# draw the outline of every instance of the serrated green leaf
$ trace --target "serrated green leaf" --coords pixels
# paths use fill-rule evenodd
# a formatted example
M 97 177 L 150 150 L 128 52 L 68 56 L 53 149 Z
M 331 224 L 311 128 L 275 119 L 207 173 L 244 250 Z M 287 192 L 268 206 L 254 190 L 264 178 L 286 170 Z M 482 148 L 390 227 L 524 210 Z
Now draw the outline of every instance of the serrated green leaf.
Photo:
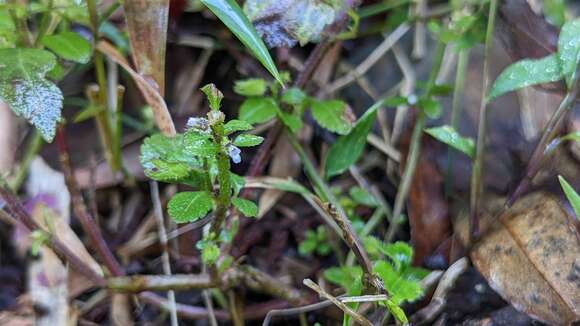
M 183 140 L 183 135 L 179 134 L 172 138 L 159 134 L 146 138 L 141 148 L 141 153 L 140 160 L 145 172 L 146 176 L 155 180 L 165 182 L 177 182 L 189 177 L 190 171 L 194 168 L 200 168 L 200 162 L 194 157 L 184 152 L 185 147 Z
M 282 122 L 286 127 L 290 129 L 291 132 L 295 134 L 296 133 L 302 128 L 303 124 L 303 123 L 300 117 L 297 113 L 291 113 L 280 111 L 279 110 L 278 115 L 278 116 Z
M 264 139 L 262 139 L 264 138 L 259 136 L 248 134 L 242 134 L 237 136 L 233 143 L 235 146 L 242 147 L 251 147 L 256 146 L 262 143 Z
M 285 91 L 282 96 L 281 101 L 287 104 L 293 105 L 297 105 L 302 104 L 307 97 L 305 93 L 301 90 L 299 88 L 293 87 Z
M 427 133 L 436 139 L 448 145 L 453 148 L 462 152 L 472 159 L 474 158 L 475 154 L 475 145 L 473 139 L 461 136 L 457 131 L 450 126 L 445 125 L 445 126 L 431 128 L 425 129 L 426 134 Z
M 277 68 L 268 51 L 264 43 L 257 33 L 255 29 L 235 0 L 201 0 L 202 3 L 207 6 L 252 53 L 272 75 L 281 85 L 283 82 Z
M 263 96 L 265 93 L 267 88 L 266 82 L 262 79 L 255 78 L 253 79 L 249 79 L 236 81 L 234 86 L 234 90 L 237 94 L 248 97 L 255 96 Z
M 249 217 L 256 217 L 258 213 L 258 209 L 257 205 L 253 202 L 251 201 L 237 197 L 232 199 L 232 203 L 244 216 Z
M 327 177 L 331 177 L 342 173 L 358 160 L 363 151 L 367 141 L 367 137 L 375 120 L 377 110 L 383 105 L 383 101 L 379 101 L 366 111 L 364 115 L 359 119 L 354 127 L 349 134 L 339 137 L 335 143 L 330 148 L 327 156 L 325 169 Z
M 320 126 L 342 135 L 348 134 L 352 128 L 353 123 L 349 120 L 348 111 L 348 105 L 341 101 L 337 100 L 321 101 L 313 100 L 311 104 L 311 111 L 314 118 Z
M 67 60 L 85 64 L 89 62 L 91 55 L 91 46 L 89 42 L 78 34 L 73 32 L 64 32 L 57 34 L 44 36 L 41 41 L 44 46 L 52 51 L 62 58 Z
M 349 191 L 350 196 L 356 203 L 370 207 L 377 207 L 378 205 L 377 201 L 369 192 L 365 190 L 360 187 L 352 187 Z
M 235 119 L 227 122 L 224 126 L 224 130 L 226 135 L 228 135 L 234 132 L 241 131 L 247 131 L 253 129 L 252 125 L 246 121 L 240 120 L 235 120 Z
M 526 59 L 516 62 L 505 69 L 495 81 L 488 96 L 488 101 L 493 99 L 508 92 L 528 86 L 557 81 L 562 79 L 564 75 L 560 67 L 560 63 L 557 54 L 553 54 L 538 60 Z
M 400 241 L 393 243 L 383 244 L 380 248 L 381 252 L 392 260 L 396 271 L 403 271 L 404 268 L 410 266 L 413 256 L 413 248 L 405 242 Z
M 187 153 L 201 157 L 210 158 L 214 156 L 217 152 L 216 145 L 209 139 L 209 135 L 199 133 L 194 130 L 191 130 L 184 135 L 183 142 L 184 149 Z
M 558 176 L 559 181 L 563 190 L 575 213 L 577 219 L 580 219 L 580 196 L 572 187 L 562 176 Z
M 201 251 L 201 255 L 203 263 L 207 265 L 214 264 L 217 260 L 219 258 L 220 252 L 217 242 L 211 239 L 207 239 L 203 238 L 205 239 L 200 240 L 196 243 L 196 247 Z
M 563 75 L 564 75 L 569 86 L 573 75 L 577 68 L 577 64 L 580 57 L 580 18 L 577 18 L 564 24 L 559 35 L 558 46 L 558 57 Z
M 373 265 L 373 270 L 381 279 L 390 295 L 390 298 L 394 304 L 399 305 L 405 302 L 411 302 L 421 297 L 423 293 L 423 291 L 418 281 L 413 279 L 409 280 L 395 270 L 392 265 L 384 261 L 378 261 Z
M 205 216 L 213 208 L 213 201 L 211 195 L 206 191 L 198 191 L 196 192 L 182 192 L 178 193 L 172 197 L 168 204 L 168 212 L 171 218 L 177 223 L 183 223 L 195 221 Z
M 255 98 L 249 98 L 244 101 L 241 105 L 239 115 L 239 119 L 247 122 L 253 124 L 266 122 L 274 118 L 279 110 L 279 108 L 276 102 L 273 98 L 269 97 L 257 97 Z
M 9 49 L 0 49 L 0 99 L 7 103 L 16 114 L 23 117 L 35 126 L 46 141 L 51 142 L 54 137 L 57 123 L 61 117 L 63 98 L 61 91 L 55 84 L 45 78 L 46 74 L 56 66 L 56 57 L 48 51 L 37 49 L 11 48 Z

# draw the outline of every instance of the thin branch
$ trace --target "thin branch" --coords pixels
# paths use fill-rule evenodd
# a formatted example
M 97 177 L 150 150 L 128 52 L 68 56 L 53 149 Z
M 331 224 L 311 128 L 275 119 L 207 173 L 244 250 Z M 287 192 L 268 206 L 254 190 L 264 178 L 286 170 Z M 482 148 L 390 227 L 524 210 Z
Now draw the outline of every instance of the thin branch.
M 307 286 L 319 294 L 319 296 L 324 298 L 330 301 L 339 308 L 345 313 L 352 317 L 354 321 L 355 321 L 361 325 L 368 326 L 374 325 L 367 319 L 363 316 L 354 311 L 335 297 L 326 292 L 319 286 L 310 279 L 304 279 L 303 284 Z
M 87 235 L 94 249 L 101 260 L 114 276 L 120 276 L 124 274 L 123 270 L 108 246 L 101 232 L 99 227 L 89 213 L 77 185 L 71 165 L 63 127 L 59 127 L 57 131 L 56 140 L 59 153 L 59 157 L 67 186 L 71 194 L 72 204 L 75 214 L 79 220 L 83 229 Z
M 162 262 L 164 274 L 171 277 L 171 272 L 170 261 L 168 251 L 168 241 L 164 221 L 164 217 L 159 196 L 159 191 L 157 181 L 150 181 L 151 197 L 154 207 L 155 215 L 158 226 L 158 232 L 159 240 L 162 250 Z M 175 305 L 175 294 L 173 290 L 169 290 L 167 295 L 170 303 L 170 312 L 172 326 L 177 326 L 178 324 L 177 315 Z
M 490 83 L 490 58 L 493 45 L 493 38 L 498 0 L 491 0 L 489 10 L 489 15 L 487 27 L 483 69 L 483 85 L 479 116 L 479 123 L 476 150 L 476 155 L 472 171 L 470 201 L 470 238 L 477 238 L 479 235 L 479 211 L 483 188 L 485 149 L 485 143 L 487 124 L 487 95 Z
M 180 291 L 192 289 L 203 289 L 215 287 L 217 284 L 211 280 L 211 277 L 207 274 L 201 274 L 197 275 L 191 274 L 175 274 L 170 276 L 162 275 L 142 275 L 126 276 L 112 277 L 107 280 L 107 288 L 117 291 L 133 293 L 147 291 L 166 291 L 171 290 Z

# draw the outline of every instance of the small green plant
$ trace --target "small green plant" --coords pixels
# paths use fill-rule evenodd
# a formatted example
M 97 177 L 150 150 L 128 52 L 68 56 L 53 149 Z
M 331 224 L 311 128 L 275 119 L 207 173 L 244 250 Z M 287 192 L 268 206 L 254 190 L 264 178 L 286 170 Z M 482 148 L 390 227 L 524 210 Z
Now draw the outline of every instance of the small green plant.
M 308 108 L 313 117 L 320 126 L 330 131 L 340 134 L 348 134 L 352 128 L 354 117 L 351 112 L 350 108 L 345 102 L 338 100 L 318 100 L 308 96 L 301 90 L 297 88 L 289 88 L 283 91 L 277 83 L 269 83 L 262 79 L 237 80 L 234 91 L 239 94 L 246 97 L 239 110 L 239 119 L 251 123 L 264 123 L 277 118 L 293 132 L 300 130 L 303 124 L 302 117 Z
M 320 256 L 326 256 L 331 252 L 331 248 L 328 242 L 329 241 L 325 226 L 321 225 L 316 228 L 316 231 L 311 230 L 307 230 L 305 236 L 306 236 L 305 240 L 300 243 L 298 248 L 301 255 L 309 255 L 315 253 Z
M 157 181 L 183 184 L 192 187 L 196 191 L 186 191 L 175 194 L 168 203 L 168 213 L 175 222 L 184 223 L 196 221 L 213 212 L 213 222 L 209 233 L 196 245 L 202 252 L 204 263 L 213 264 L 219 256 L 219 242 L 230 241 L 236 231 L 222 229 L 227 212 L 234 207 L 247 217 L 256 217 L 258 208 L 254 202 L 238 197 L 239 193 L 244 184 L 244 179 L 230 171 L 231 163 L 241 163 L 241 148 L 256 146 L 263 141 L 262 137 L 242 132 L 251 130 L 253 125 L 241 120 L 231 120 L 226 123 L 224 114 L 220 109 L 223 95 L 212 83 L 202 88 L 207 97 L 211 109 L 205 117 L 194 117 L 189 119 L 186 131 L 173 137 L 168 137 L 158 134 L 147 138 L 141 148 L 141 161 L 147 176 Z
M 423 295 L 423 291 L 419 283 L 429 272 L 420 268 L 412 267 L 411 263 L 413 255 L 413 249 L 407 243 L 401 242 L 386 244 L 375 238 L 370 236 L 364 238 L 365 247 L 374 263 L 373 266 L 373 272 L 377 274 L 383 282 L 389 294 L 389 300 L 380 303 L 388 308 L 397 320 L 402 323 L 407 323 L 408 321 L 404 313 L 399 307 L 402 303 L 412 302 L 418 299 Z M 324 277 L 329 281 L 345 289 L 347 296 L 357 296 L 362 294 L 363 287 L 362 274 L 362 269 L 358 266 L 341 266 L 327 269 L 324 273 Z M 351 308 L 356 308 L 357 304 L 351 303 Z M 349 321 L 346 315 L 345 315 L 345 322 Z

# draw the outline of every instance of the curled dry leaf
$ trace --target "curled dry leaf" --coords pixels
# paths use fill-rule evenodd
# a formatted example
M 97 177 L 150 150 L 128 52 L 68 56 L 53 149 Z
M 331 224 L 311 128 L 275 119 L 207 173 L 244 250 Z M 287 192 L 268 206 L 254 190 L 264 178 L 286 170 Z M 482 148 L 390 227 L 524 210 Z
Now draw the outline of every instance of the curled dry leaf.
M 489 229 L 471 251 L 471 257 L 474 264 L 497 292 L 517 309 L 533 317 L 552 325 L 568 325 L 580 320 L 580 238 L 576 223 L 554 196 L 540 192 L 531 194 L 523 198 L 493 221 L 490 214 L 483 215 L 482 225 L 492 223 Z
M 120 52 L 114 48 L 111 44 L 105 41 L 102 41 L 98 43 L 97 49 L 123 68 L 129 73 L 145 98 L 146 102 L 150 105 L 153 111 L 156 124 L 162 133 L 167 136 L 174 136 L 176 133 L 175 127 L 167 106 L 157 87 L 153 86 L 152 80 L 148 80 L 132 68 Z
M 170 0 L 127 0 L 122 2 L 127 22 L 127 28 L 131 45 L 133 59 L 139 73 L 146 79 L 154 81 L 159 90 L 160 94 L 164 95 L 165 73 L 165 59 L 168 19 L 169 8 L 170 4 Z

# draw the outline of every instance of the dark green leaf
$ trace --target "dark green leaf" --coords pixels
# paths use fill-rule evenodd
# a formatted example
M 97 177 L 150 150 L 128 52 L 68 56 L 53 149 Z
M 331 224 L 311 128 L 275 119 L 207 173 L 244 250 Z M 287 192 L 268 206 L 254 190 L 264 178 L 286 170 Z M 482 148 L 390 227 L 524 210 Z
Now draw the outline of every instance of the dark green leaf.
M 255 96 L 263 96 L 266 91 L 266 82 L 262 79 L 254 78 L 256 79 L 251 79 L 236 81 L 234 86 L 234 90 L 237 94 L 248 97 Z
M 337 100 L 322 101 L 312 100 L 311 107 L 312 115 L 319 125 L 329 130 L 343 135 L 348 133 L 352 128 L 352 122 L 349 118 L 349 108 L 347 104 L 341 101 Z
M 562 176 L 558 176 L 560 184 L 574 211 L 577 219 L 580 219 L 580 196 L 572 187 Z
M 249 217 L 256 217 L 258 212 L 258 208 L 256 204 L 251 201 L 237 197 L 232 199 L 232 203 L 244 216 Z
M 458 132 L 451 127 L 452 126 L 445 126 L 437 127 L 433 128 L 425 129 L 425 132 L 432 136 L 436 139 L 448 145 L 453 148 L 462 152 L 468 156 L 473 159 L 475 155 L 475 145 L 473 139 L 461 136 Z
M 281 84 L 283 84 L 279 73 L 266 47 L 253 26 L 235 0 L 201 0 L 237 37 L 252 53 L 272 75 Z
M 43 45 L 55 53 L 60 57 L 67 60 L 85 64 L 89 62 L 91 55 L 91 46 L 89 42 L 78 34 L 73 32 L 64 32 L 57 34 L 44 36 L 41 41 Z
M 177 223 L 183 223 L 195 221 L 205 216 L 213 208 L 213 201 L 211 195 L 206 191 L 198 191 L 196 192 L 182 192 L 178 193 L 172 197 L 168 204 L 168 212 L 171 218 Z
M 580 17 L 564 24 L 560 33 L 558 44 L 558 55 L 562 72 L 569 84 L 573 74 L 576 70 L 578 61 L 580 57 Z
M 367 137 L 375 120 L 377 110 L 383 105 L 383 101 L 379 101 L 366 111 L 364 115 L 359 120 L 349 134 L 339 137 L 335 143 L 330 148 L 326 160 L 325 172 L 328 177 L 331 177 L 342 173 L 358 160 L 363 151 L 367 141 Z
M 262 139 L 264 138 L 259 136 L 248 134 L 242 134 L 238 136 L 237 136 L 233 143 L 235 146 L 242 147 L 251 147 L 256 146 L 262 143 L 264 139 Z
M 505 69 L 495 81 L 488 96 L 488 101 L 508 92 L 529 86 L 561 80 L 564 76 L 560 67 L 560 61 L 555 53 L 544 58 L 536 60 L 530 59 L 526 59 L 516 62 Z
M 253 124 L 266 122 L 274 118 L 279 110 L 278 106 L 276 102 L 273 98 L 269 97 L 258 97 L 256 98 L 249 98 L 244 101 L 241 105 L 239 115 L 239 119 L 247 122 Z
M 224 132 L 225 130 L 226 135 L 228 135 L 234 132 L 241 131 L 247 131 L 253 129 L 252 125 L 246 121 L 240 120 L 235 120 L 235 119 L 227 122 L 224 127 Z
M 421 297 L 423 293 L 423 291 L 418 281 L 414 280 L 409 280 L 395 270 L 392 265 L 384 261 L 377 261 L 373 267 L 373 271 L 380 277 L 391 297 L 390 298 L 394 304 L 399 305 L 405 302 L 411 302 Z
M 297 113 L 289 113 L 281 111 L 279 111 L 278 115 L 280 119 L 285 126 L 289 128 L 292 133 L 296 133 L 302 128 L 303 124 L 303 123 L 300 117 Z
M 57 123 L 61 117 L 63 97 L 59 88 L 53 83 L 45 78 L 46 74 L 56 66 L 56 57 L 48 51 L 37 49 L 11 48 L 9 49 L 0 49 L 0 99 L 7 103 L 16 114 L 25 118 L 37 128 L 44 139 L 49 142 L 54 138 Z

